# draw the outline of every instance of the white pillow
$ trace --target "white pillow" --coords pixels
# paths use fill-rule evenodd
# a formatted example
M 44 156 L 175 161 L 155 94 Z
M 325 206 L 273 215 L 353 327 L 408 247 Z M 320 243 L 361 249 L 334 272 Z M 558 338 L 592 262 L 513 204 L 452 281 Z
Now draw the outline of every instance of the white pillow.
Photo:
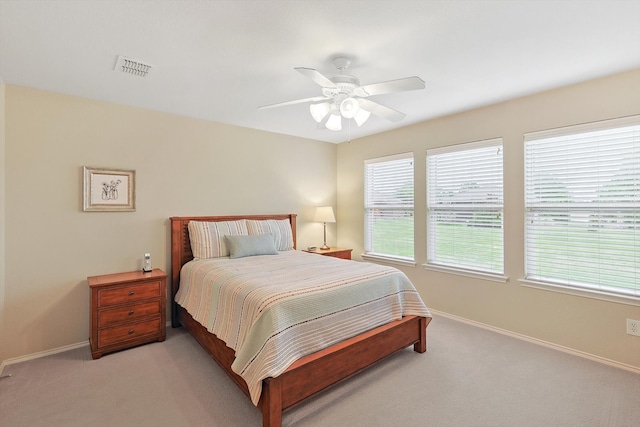
M 191 220 L 188 224 L 189 235 L 193 255 L 195 259 L 215 258 L 229 256 L 229 250 L 224 236 L 229 235 L 248 235 L 246 223 L 244 219 L 243 220 L 233 221 L 207 222 Z
M 251 220 L 247 219 L 246 223 L 249 235 L 255 235 L 272 234 L 273 236 L 275 246 L 278 251 L 282 251 L 293 250 L 294 246 L 293 239 L 293 235 L 290 222 L 288 219 L 278 220 Z

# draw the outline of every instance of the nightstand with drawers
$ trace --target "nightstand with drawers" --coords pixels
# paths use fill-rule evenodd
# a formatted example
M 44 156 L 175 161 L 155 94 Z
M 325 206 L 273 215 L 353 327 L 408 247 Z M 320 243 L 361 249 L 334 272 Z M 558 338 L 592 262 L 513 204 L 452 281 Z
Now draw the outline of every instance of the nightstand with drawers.
M 352 249 L 346 249 L 333 247 L 328 249 L 317 249 L 313 251 L 305 250 L 305 252 L 313 253 L 321 255 L 351 260 L 351 255 Z
M 90 290 L 90 343 L 93 360 L 99 358 L 106 353 L 124 349 L 154 341 L 164 341 L 166 334 L 166 274 L 160 269 L 154 269 L 150 272 L 137 271 L 87 277 Z

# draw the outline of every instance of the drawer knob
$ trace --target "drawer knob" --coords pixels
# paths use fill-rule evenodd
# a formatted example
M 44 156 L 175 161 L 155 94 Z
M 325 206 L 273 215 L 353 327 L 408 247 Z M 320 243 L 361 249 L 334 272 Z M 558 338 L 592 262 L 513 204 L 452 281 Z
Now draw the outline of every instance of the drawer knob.
M 130 310 L 128 314 L 131 315 L 135 314 L 134 313 L 134 310 Z
M 129 297 L 130 296 L 134 295 L 134 291 L 130 291 L 129 293 Z
M 130 329 L 128 332 L 128 334 L 133 334 L 134 333 L 134 329 Z

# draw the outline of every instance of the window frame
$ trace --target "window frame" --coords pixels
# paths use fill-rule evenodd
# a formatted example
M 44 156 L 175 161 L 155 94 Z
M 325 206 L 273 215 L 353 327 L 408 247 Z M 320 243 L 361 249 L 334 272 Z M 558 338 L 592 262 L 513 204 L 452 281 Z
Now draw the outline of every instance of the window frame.
M 364 160 L 364 187 L 363 191 L 364 199 L 364 251 L 362 258 L 369 261 L 385 262 L 407 266 L 415 266 L 415 162 L 415 157 L 413 152 L 406 152 L 386 156 L 369 159 Z M 369 206 L 369 181 L 368 176 L 369 172 L 368 165 L 388 163 L 399 161 L 400 160 L 410 160 L 411 164 L 411 205 L 402 204 L 388 207 L 384 205 L 376 204 Z M 410 240 L 407 245 L 411 247 L 411 256 L 407 256 L 391 253 L 377 252 L 373 250 L 375 243 L 373 240 L 374 232 L 369 228 L 372 222 L 368 219 L 372 209 L 381 209 L 389 211 L 400 210 L 411 210 L 411 223 Z
M 426 151 L 426 162 L 427 166 L 426 177 L 426 226 L 427 232 L 426 241 L 427 261 L 422 266 L 426 269 L 450 273 L 504 283 L 509 279 L 505 274 L 504 249 L 504 141 L 502 137 L 493 138 L 430 149 Z M 461 153 L 459 160 L 472 161 L 473 157 L 465 159 L 464 153 L 487 148 L 495 148 L 500 151 L 501 157 L 499 162 L 501 166 L 498 177 L 500 192 L 499 196 L 494 202 L 476 206 L 472 203 L 462 204 L 460 206 L 446 207 L 442 204 L 442 199 L 430 194 L 438 183 L 433 181 L 435 172 L 431 170 L 434 157 L 442 155 L 452 155 L 456 153 Z M 486 212 L 488 211 L 497 212 L 499 216 L 500 231 L 499 268 L 491 268 L 488 264 L 482 265 L 469 259 L 445 260 L 446 257 L 438 258 L 437 249 L 437 231 L 437 224 L 445 224 L 447 221 L 440 221 L 436 216 L 447 214 L 452 217 L 464 214 L 471 215 L 470 221 L 480 227 L 483 221 L 474 217 L 473 212 Z M 487 182 L 488 186 L 496 185 L 495 180 Z M 487 159 L 485 167 L 489 168 L 492 162 Z M 463 169 L 468 166 L 461 164 L 459 168 Z M 491 222 L 490 227 L 495 229 L 495 224 Z
M 540 190 L 536 193 L 532 184 L 533 174 L 528 144 L 533 144 L 560 138 L 567 138 L 566 144 L 600 131 L 608 131 L 630 127 L 638 127 L 630 139 L 631 159 L 640 149 L 640 115 L 638 115 L 528 133 L 524 135 L 524 249 L 523 257 L 524 267 L 524 277 L 518 281 L 525 286 L 592 298 L 633 305 L 640 305 L 640 288 L 637 281 L 630 291 L 624 291 L 625 287 L 608 285 L 601 283 L 591 283 L 557 277 L 546 277 L 531 271 L 535 256 L 532 247 L 535 234 L 548 229 L 538 223 L 543 222 L 539 219 L 534 219 L 534 214 L 540 215 L 544 214 L 549 215 L 560 212 L 558 208 L 547 207 L 541 202 L 535 203 L 530 200 L 534 197 L 528 193 L 539 194 Z M 639 200 L 635 201 L 636 208 L 613 204 L 601 207 L 595 199 L 585 202 L 572 201 L 567 193 L 566 209 L 561 212 L 568 217 L 567 231 L 576 228 L 577 220 L 572 219 L 572 216 L 586 215 L 597 218 L 604 212 L 617 210 L 634 215 L 640 215 Z M 611 180 L 594 183 L 597 194 L 613 181 Z M 565 180 L 557 180 L 565 187 L 568 194 L 572 182 Z M 615 226 L 602 225 L 598 224 L 598 228 L 611 232 L 615 230 Z M 571 257 L 586 262 L 595 258 L 580 258 L 573 250 Z M 599 164 L 601 155 L 594 155 L 593 165 Z M 597 259 L 609 261 L 604 254 L 598 253 Z M 576 156 L 579 151 L 568 152 L 567 157 Z M 598 137 L 604 143 L 610 139 Z M 590 146 L 580 146 L 583 151 Z M 634 235 L 640 235 L 640 231 L 634 231 Z M 617 164 L 607 163 L 615 168 Z M 535 175 L 535 179 L 540 179 L 539 175 Z M 634 250 L 640 250 L 640 244 Z M 567 244 L 568 251 L 572 245 Z M 547 190 L 546 195 L 552 194 Z

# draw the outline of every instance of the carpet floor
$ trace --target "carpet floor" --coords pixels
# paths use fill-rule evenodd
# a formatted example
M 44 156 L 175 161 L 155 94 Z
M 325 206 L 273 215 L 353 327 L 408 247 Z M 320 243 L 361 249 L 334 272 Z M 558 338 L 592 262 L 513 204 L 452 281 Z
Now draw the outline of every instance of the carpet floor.
M 482 329 L 435 315 L 428 329 L 428 353 L 418 354 L 408 347 L 359 374 L 285 412 L 282 426 L 297 427 L 347 426 L 352 427 L 429 426 L 442 427 L 640 427 L 640 375 Z M 7 366 L 2 373 L 12 375 L 0 381 L 0 427 L 163 427 L 242 427 L 261 426 L 261 413 L 183 328 L 168 328 L 167 340 L 92 359 L 87 347 Z

